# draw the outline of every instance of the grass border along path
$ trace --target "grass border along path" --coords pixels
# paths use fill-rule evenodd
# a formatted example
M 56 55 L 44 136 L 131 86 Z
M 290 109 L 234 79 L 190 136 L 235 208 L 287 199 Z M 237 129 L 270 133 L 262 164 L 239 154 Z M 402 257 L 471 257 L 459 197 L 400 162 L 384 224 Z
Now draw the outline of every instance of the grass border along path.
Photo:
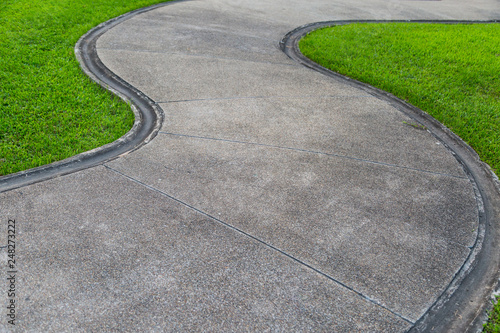
M 0 13 L 0 176 L 55 162 L 114 141 L 129 131 L 134 122 L 134 115 L 129 105 L 92 82 L 81 70 L 74 54 L 74 47 L 79 38 L 92 28 L 105 21 L 136 9 L 164 2 L 166 0 L 132 0 L 128 1 L 110 0 L 4 0 Z
M 312 60 L 329 69 L 389 92 L 396 96 L 425 111 L 449 128 L 475 149 L 483 161 L 487 163 L 498 173 L 500 168 L 500 74 L 500 24 L 452 24 L 408 23 L 356 23 L 317 30 L 304 37 L 299 44 L 301 52 Z
M 500 25 L 495 23 L 487 24 L 393 23 L 355 23 L 324 28 L 314 31 L 302 38 L 299 43 L 300 51 L 307 57 L 326 68 L 386 91 L 412 104 L 425 111 L 449 128 L 471 146 L 484 162 L 488 163 L 498 175 L 500 168 Z M 500 332 L 500 304 L 497 303 L 491 313 L 489 322 L 485 326 L 485 332 Z

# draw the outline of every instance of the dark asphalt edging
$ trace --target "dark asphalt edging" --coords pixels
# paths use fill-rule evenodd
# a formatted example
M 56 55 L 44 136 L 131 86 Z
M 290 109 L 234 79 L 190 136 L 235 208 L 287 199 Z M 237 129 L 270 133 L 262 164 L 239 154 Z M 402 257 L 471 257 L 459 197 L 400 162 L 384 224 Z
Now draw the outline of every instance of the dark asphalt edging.
M 140 91 L 126 82 L 107 68 L 97 56 L 96 43 L 100 36 L 117 25 L 137 15 L 179 1 L 171 1 L 132 11 L 103 23 L 92 29 L 79 39 L 75 47 L 76 56 L 84 73 L 105 89 L 117 95 L 125 101 L 130 104 L 135 115 L 135 121 L 132 129 L 123 136 L 111 143 L 105 145 L 60 161 L 39 167 L 0 177 L 0 193 L 82 170 L 102 164 L 137 149 L 155 137 L 161 126 L 163 119 L 163 112 L 160 106 Z
M 303 65 L 339 81 L 361 89 L 380 99 L 385 101 L 423 126 L 449 149 L 463 167 L 467 174 L 475 190 L 478 209 L 479 228 L 476 241 L 465 263 L 456 273 L 455 277 L 443 293 L 432 306 L 414 325 L 408 332 L 480 332 L 488 317 L 487 313 L 492 307 L 491 297 L 499 286 L 500 258 L 500 187 L 498 179 L 489 166 L 481 161 L 475 151 L 456 135 L 432 117 L 423 111 L 384 91 L 329 70 L 315 63 L 302 55 L 298 47 L 298 43 L 301 38 L 310 32 L 324 27 L 362 22 L 367 23 L 405 22 L 424 23 L 462 24 L 485 23 L 498 23 L 498 21 L 435 21 L 423 20 L 415 21 L 405 20 L 391 21 L 369 20 L 345 20 L 339 21 L 318 22 L 298 27 L 287 34 L 280 42 L 280 49 L 292 59 Z

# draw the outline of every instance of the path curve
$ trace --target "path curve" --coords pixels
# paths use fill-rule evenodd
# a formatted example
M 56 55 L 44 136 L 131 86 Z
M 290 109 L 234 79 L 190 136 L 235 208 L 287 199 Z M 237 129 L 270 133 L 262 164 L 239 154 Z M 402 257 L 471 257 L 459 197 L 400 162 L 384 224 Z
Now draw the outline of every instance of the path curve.
M 492 175 L 460 140 L 458 146 L 471 161 L 468 169 L 480 186 L 476 188 L 454 155 L 434 135 L 403 124 L 410 119 L 393 104 L 361 89 L 306 69 L 280 53 L 278 40 L 297 26 L 316 21 L 358 19 L 496 19 L 500 14 L 493 1 L 453 4 L 434 2 L 373 1 L 368 2 L 319 1 L 300 3 L 212 1 L 183 1 L 150 10 L 120 23 L 97 39 L 97 56 L 107 68 L 163 108 L 166 116 L 156 138 L 135 151 L 95 167 L 0 193 L 3 214 L 16 222 L 18 233 L 18 328 L 26 330 L 57 331 L 189 331 L 385 331 L 430 330 L 438 323 L 451 330 L 479 327 L 487 298 L 496 284 L 499 202 Z M 477 248 L 484 231 L 485 238 L 471 274 L 459 282 L 462 289 L 479 286 L 482 291 L 470 297 L 464 292 L 453 293 L 470 305 L 450 308 L 446 291 Z M 441 126 L 425 116 L 430 128 Z
M 125 101 L 130 103 L 135 116 L 134 126 L 124 135 L 118 139 L 108 144 L 57 162 L 0 177 L 0 193 L 82 170 L 104 163 L 136 149 L 150 141 L 159 131 L 163 118 L 163 112 L 157 104 L 141 92 L 123 80 L 104 66 L 97 55 L 96 44 L 99 37 L 113 27 L 134 16 L 162 6 L 162 4 L 136 10 L 105 22 L 94 28 L 80 38 L 75 47 L 75 53 L 83 71 L 93 80 Z
M 319 65 L 302 55 L 298 46 L 300 39 L 312 31 L 326 27 L 356 23 L 405 22 L 410 21 L 366 21 L 354 20 L 356 21 L 336 21 L 312 23 L 295 29 L 287 34 L 280 43 L 282 51 L 294 60 L 316 71 L 366 91 L 383 100 L 387 101 L 396 108 L 407 115 L 417 123 L 428 129 L 433 135 L 453 152 L 459 163 L 463 165 L 476 191 L 479 215 L 479 231 L 472 251 L 462 267 L 444 292 L 421 318 L 410 331 L 415 332 L 420 332 L 432 329 L 439 332 L 446 331 L 454 332 L 461 331 L 467 331 L 467 327 L 475 327 L 480 331 L 485 319 L 484 313 L 488 311 L 491 294 L 498 286 L 497 254 L 499 249 L 489 241 L 495 238 L 497 230 L 495 217 L 497 216 L 494 207 L 498 207 L 498 194 L 500 190 L 498 179 L 487 164 L 481 162 L 479 157 L 472 148 L 438 121 L 423 111 L 384 91 L 329 70 Z M 439 21 L 419 20 L 410 22 L 421 23 L 464 24 L 483 24 L 495 23 L 499 21 Z M 462 317 L 462 321 L 455 320 L 458 313 Z M 469 306 L 472 299 L 475 306 Z M 489 239 L 484 243 L 485 236 Z

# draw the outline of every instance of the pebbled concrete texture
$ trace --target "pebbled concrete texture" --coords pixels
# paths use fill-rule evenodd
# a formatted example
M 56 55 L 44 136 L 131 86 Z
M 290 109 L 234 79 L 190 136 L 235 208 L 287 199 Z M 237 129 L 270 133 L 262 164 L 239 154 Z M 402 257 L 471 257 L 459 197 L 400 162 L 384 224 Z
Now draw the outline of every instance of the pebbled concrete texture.
M 181 1 L 135 16 L 104 34 L 97 43 L 98 56 L 107 67 L 158 103 L 166 113 L 159 135 L 144 147 L 97 167 L 0 194 L 2 218 L 16 219 L 18 234 L 18 331 L 68 332 L 115 331 L 245 331 L 406 332 L 424 315 L 446 289 L 467 260 L 478 236 L 479 213 L 475 189 L 464 169 L 451 152 L 429 132 L 404 124 L 413 121 L 400 111 L 364 91 L 305 68 L 289 59 L 279 48 L 279 40 L 295 27 L 316 21 L 362 19 L 499 19 L 500 9 L 496 1 L 285 1 Z M 8 329 L 3 315 L 0 328 Z
M 162 132 L 171 133 L 180 133 L 187 135 L 299 149 L 384 163 L 460 177 L 464 177 L 463 169 L 442 145 L 425 131 L 410 127 L 411 120 L 385 102 L 362 92 L 356 95 L 329 95 L 321 96 L 301 95 L 290 97 L 268 97 L 237 99 L 207 100 L 176 103 L 161 103 L 162 108 L 165 112 L 165 125 Z
M 475 198 L 468 179 L 430 174 L 344 158 L 333 157 L 308 152 L 160 134 L 153 144 L 136 154 L 110 163 L 109 167 L 154 187 L 239 228 L 313 266 L 412 320 L 417 320 L 430 305 L 429 301 L 443 292 L 444 285 L 436 281 L 451 281 L 457 267 L 463 262 L 475 240 L 477 225 L 477 214 Z M 461 207 L 450 209 L 458 200 L 462 203 Z
M 18 235 L 18 269 L 21 273 L 17 330 L 22 331 L 52 332 L 69 331 L 155 331 L 248 331 L 369 330 L 388 329 L 396 332 L 409 326 L 407 322 L 307 268 L 255 241 L 186 206 L 103 167 L 93 169 L 10 192 L 8 196 L 17 202 L 3 210 L 9 216 L 16 216 Z

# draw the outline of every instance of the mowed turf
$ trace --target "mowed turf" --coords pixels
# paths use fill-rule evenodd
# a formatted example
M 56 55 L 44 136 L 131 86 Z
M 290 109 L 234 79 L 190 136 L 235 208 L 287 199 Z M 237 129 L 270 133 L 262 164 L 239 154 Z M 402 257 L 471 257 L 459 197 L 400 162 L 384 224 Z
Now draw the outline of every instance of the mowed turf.
M 496 299 L 497 303 L 495 304 L 493 309 L 490 313 L 489 321 L 484 325 L 484 329 L 483 332 L 488 333 L 500 333 L 500 296 L 497 296 Z
M 429 113 L 468 143 L 479 155 L 482 160 L 490 165 L 498 175 L 500 168 L 500 24 L 467 24 L 379 23 L 362 24 L 361 23 L 326 28 L 315 31 L 304 37 L 298 44 L 303 54 L 324 67 L 389 92 Z M 489 322 L 485 326 L 484 332 L 500 332 L 500 304 L 497 303 L 491 313 Z
M 157 0 L 131 0 L 127 1 L 113 0 L 3 0 L 0 10 L 0 176 L 39 166 L 63 159 L 113 141 L 124 134 L 133 126 L 134 118 L 130 106 L 108 93 L 92 82 L 82 73 L 74 54 L 74 47 L 79 38 L 93 27 L 107 20 L 135 9 L 162 2 Z
M 451 25 L 447 24 L 395 23 L 363 24 L 359 23 L 322 29 L 311 33 L 300 41 L 300 49 L 303 54 L 323 66 L 360 81 L 365 82 L 395 95 L 427 112 L 453 131 L 475 149 L 483 161 L 487 163 L 498 173 L 500 166 L 500 24 L 469 24 Z

